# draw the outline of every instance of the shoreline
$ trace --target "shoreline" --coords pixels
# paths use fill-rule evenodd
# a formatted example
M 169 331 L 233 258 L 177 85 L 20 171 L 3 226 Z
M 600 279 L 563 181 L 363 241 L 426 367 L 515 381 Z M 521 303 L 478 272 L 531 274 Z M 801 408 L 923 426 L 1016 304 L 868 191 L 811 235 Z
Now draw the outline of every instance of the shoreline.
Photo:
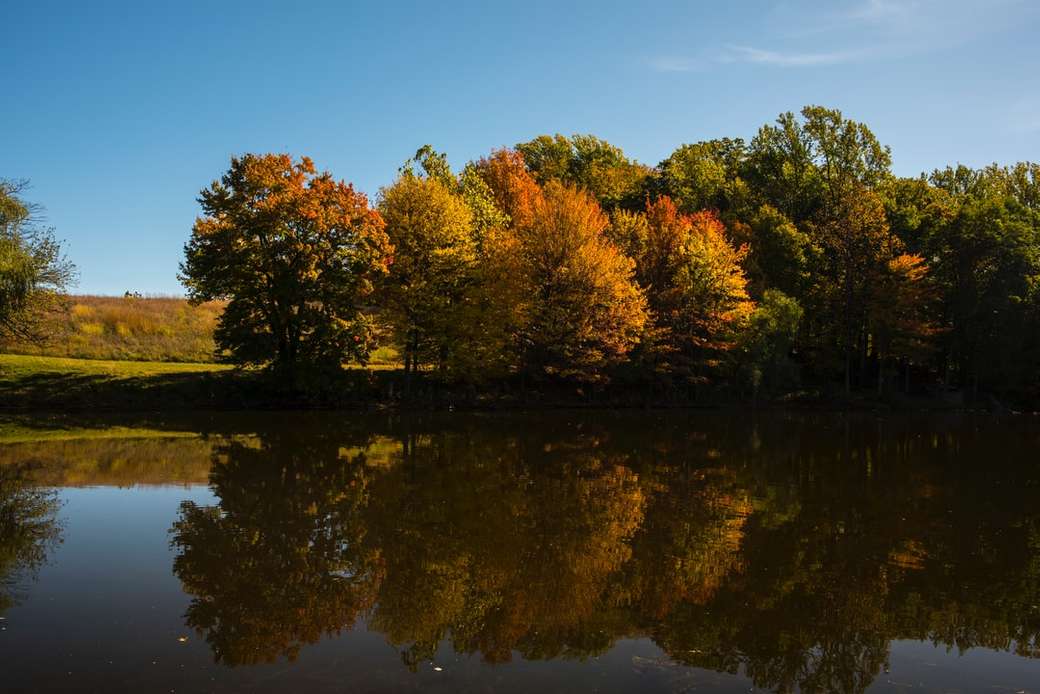
M 325 381 L 312 391 L 287 391 L 262 371 L 233 369 L 221 364 L 99 361 L 0 355 L 0 414 L 79 414 L 93 412 L 222 412 L 321 411 L 370 412 L 506 412 L 576 410 L 672 411 L 744 411 L 1033 414 L 1036 409 L 986 394 L 973 403 L 966 402 L 963 390 L 913 394 L 894 393 L 879 397 L 874 391 L 854 393 L 850 396 L 823 389 L 807 389 L 755 399 L 722 386 L 691 388 L 646 386 L 630 383 L 603 385 L 544 383 L 525 386 L 514 379 L 490 382 L 479 388 L 472 385 L 450 385 L 422 377 L 413 382 L 410 395 L 404 396 L 404 371 L 385 367 L 344 369 L 333 382 Z

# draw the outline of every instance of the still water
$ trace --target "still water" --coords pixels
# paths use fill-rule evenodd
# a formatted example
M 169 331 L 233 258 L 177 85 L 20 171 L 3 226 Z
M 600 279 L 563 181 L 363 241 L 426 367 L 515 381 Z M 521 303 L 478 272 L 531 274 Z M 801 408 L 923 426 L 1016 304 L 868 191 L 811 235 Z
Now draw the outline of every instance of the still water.
M 224 416 L 198 421 L 147 422 L 151 436 L 54 439 L 54 422 L 39 424 L 45 440 L 0 444 L 0 691 L 11 692 L 87 691 L 436 692 L 1040 692 L 1040 418 L 554 412 L 542 415 L 371 416 L 319 414 Z

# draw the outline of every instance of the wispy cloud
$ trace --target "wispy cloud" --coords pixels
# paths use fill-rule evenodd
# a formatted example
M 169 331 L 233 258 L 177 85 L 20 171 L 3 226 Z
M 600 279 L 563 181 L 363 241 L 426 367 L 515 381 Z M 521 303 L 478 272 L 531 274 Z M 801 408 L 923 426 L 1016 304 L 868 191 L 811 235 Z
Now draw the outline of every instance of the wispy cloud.
M 740 62 L 783 67 L 801 67 L 822 66 L 846 63 L 866 56 L 866 51 L 803 52 L 786 52 L 767 50 L 746 46 L 728 46 L 726 51 L 720 59 L 720 62 Z
M 748 46 L 729 45 L 722 48 L 713 54 L 694 58 L 671 56 L 662 56 L 651 59 L 648 63 L 652 69 L 659 72 L 698 72 L 707 70 L 716 65 L 740 63 L 787 68 L 815 67 L 848 63 L 868 56 L 868 51 L 802 52 L 786 52 L 769 50 Z
M 822 10 L 816 3 L 796 0 L 775 7 L 766 19 L 769 32 L 741 45 L 718 45 L 693 58 L 673 54 L 648 61 L 651 68 L 661 72 L 687 72 L 702 71 L 721 64 L 747 64 L 778 68 L 809 68 L 878 60 L 902 59 L 957 47 L 1040 18 L 1040 4 L 1032 0 L 988 0 L 984 4 L 973 0 L 856 0 Z

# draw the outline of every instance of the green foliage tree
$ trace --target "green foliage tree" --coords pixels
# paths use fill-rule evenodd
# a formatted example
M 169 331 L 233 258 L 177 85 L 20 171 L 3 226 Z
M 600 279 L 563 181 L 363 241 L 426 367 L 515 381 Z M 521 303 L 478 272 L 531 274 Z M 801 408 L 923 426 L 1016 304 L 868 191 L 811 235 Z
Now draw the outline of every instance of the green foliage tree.
M 901 241 L 908 252 L 925 256 L 943 243 L 942 233 L 957 212 L 958 202 L 954 195 L 929 183 L 925 176 L 917 178 L 893 178 L 878 191 L 883 200 L 890 229 Z
M 812 237 L 822 250 L 822 266 L 818 272 L 811 299 L 813 330 L 818 340 L 823 339 L 815 358 L 822 361 L 826 354 L 840 355 L 846 393 L 852 392 L 853 378 L 866 372 L 869 343 L 869 317 L 873 308 L 874 289 L 881 274 L 902 250 L 899 240 L 890 233 L 883 205 L 878 195 L 863 187 L 850 187 L 842 194 L 836 204 L 822 209 L 817 219 L 810 227 Z
M 46 337 L 46 322 L 48 317 L 64 308 L 63 295 L 75 278 L 75 268 L 65 257 L 52 229 L 42 226 L 41 221 L 42 210 L 36 205 L 25 201 L 21 196 L 28 187 L 28 182 L 0 179 L 0 337 L 42 342 Z
M 742 139 L 724 139 L 682 145 L 657 166 L 660 173 L 660 192 L 672 198 L 683 212 L 690 213 L 708 209 L 726 212 L 741 205 L 746 194 L 746 186 L 739 176 L 746 157 L 746 145 Z
M 749 317 L 746 329 L 739 335 L 740 374 L 745 384 L 751 387 L 753 397 L 757 398 L 759 391 L 779 391 L 796 386 L 798 382 L 797 367 L 791 357 L 804 311 L 797 300 L 776 289 L 767 289 Z
M 750 144 L 744 176 L 766 201 L 796 223 L 810 219 L 819 212 L 821 206 L 835 206 L 852 189 L 861 187 L 873 189 L 888 179 L 891 162 L 890 149 L 881 145 L 867 126 L 845 118 L 839 110 L 807 105 L 801 112 L 801 121 L 791 112 L 779 115 L 776 125 L 763 126 Z
M 376 279 L 385 274 L 392 252 L 380 215 L 369 207 L 366 198 L 346 183 L 335 181 L 329 172 L 318 174 L 311 160 L 305 157 L 295 163 L 288 155 L 247 155 L 232 158 L 228 172 L 199 195 L 204 215 L 196 220 L 181 268 L 181 278 L 194 302 L 222 299 L 228 302 L 214 335 L 219 349 L 227 351 L 227 358 L 238 364 L 269 364 L 292 385 L 301 366 L 336 370 L 346 360 L 365 361 L 373 344 L 372 320 L 360 310 Z
M 949 347 L 963 381 L 976 394 L 981 385 L 996 388 L 1012 388 L 1029 380 L 1028 372 L 1036 366 L 1035 356 L 1021 348 L 1031 345 L 1029 337 L 1039 327 L 1030 308 L 1035 304 L 1040 283 L 1040 216 L 1012 198 L 988 196 L 981 198 L 971 197 L 966 199 L 945 231 L 943 245 L 937 252 L 936 274 L 940 277 L 946 293 L 945 300 L 950 323 Z
M 790 296 L 803 298 L 810 286 L 812 277 L 811 269 L 819 258 L 820 250 L 806 232 L 800 229 L 774 207 L 764 203 L 745 221 L 735 220 L 729 224 L 731 238 L 736 242 L 747 246 L 749 250 L 744 263 L 749 279 L 749 290 L 753 296 L 761 296 L 770 288 L 774 288 Z
M 627 158 L 621 149 L 592 135 L 575 135 L 568 137 L 558 134 L 554 136 L 542 135 L 530 141 L 518 144 L 515 148 L 538 183 L 544 185 L 553 180 L 585 189 L 595 196 L 602 207 L 609 211 L 618 207 L 638 205 L 650 173 L 649 169 Z

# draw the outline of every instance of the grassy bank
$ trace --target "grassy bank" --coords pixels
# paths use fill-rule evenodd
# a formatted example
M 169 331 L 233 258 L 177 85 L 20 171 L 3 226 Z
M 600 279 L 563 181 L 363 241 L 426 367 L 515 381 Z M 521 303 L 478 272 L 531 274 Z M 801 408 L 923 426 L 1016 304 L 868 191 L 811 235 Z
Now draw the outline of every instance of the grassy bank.
M 10 338 L 0 339 L 0 353 L 93 360 L 196 363 L 203 364 L 213 361 L 215 352 L 213 333 L 224 307 L 223 302 L 208 302 L 195 307 L 180 297 L 126 297 L 74 295 L 68 297 L 67 311 L 52 315 L 44 328 L 48 338 L 44 341 L 33 341 Z M 399 352 L 391 345 L 384 345 L 373 351 L 370 362 L 374 366 L 389 368 L 399 366 Z
M 69 296 L 67 311 L 53 315 L 45 326 L 49 339 L 44 342 L 8 339 L 0 344 L 0 351 L 19 354 L 90 359 L 178 362 L 204 362 L 212 360 L 214 352 L 213 332 L 224 305 L 216 301 L 192 307 L 184 298 L 156 298 L 93 296 Z
M 287 392 L 261 370 L 243 370 L 220 364 L 98 360 L 0 354 L 0 409 L 12 411 L 135 411 L 260 409 L 347 406 L 376 402 L 394 371 L 386 365 L 365 369 L 346 369 L 336 383 L 323 382 L 318 395 Z
M 225 392 L 230 379 L 224 378 L 231 370 L 229 366 L 214 364 L 97 360 L 2 354 L 0 358 L 0 407 L 7 409 L 130 409 L 139 408 L 158 409 L 196 406 Z

